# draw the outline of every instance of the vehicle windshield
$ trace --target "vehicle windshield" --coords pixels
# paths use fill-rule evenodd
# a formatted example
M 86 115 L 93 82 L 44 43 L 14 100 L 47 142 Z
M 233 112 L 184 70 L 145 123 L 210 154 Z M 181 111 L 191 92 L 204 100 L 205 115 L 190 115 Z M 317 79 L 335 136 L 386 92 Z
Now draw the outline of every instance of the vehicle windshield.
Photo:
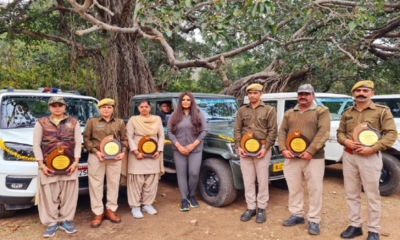
M 213 121 L 211 120 L 222 121 L 234 121 L 235 119 L 238 108 L 239 107 L 237 101 L 234 99 L 221 99 L 199 98 L 195 98 L 197 105 L 200 110 L 204 115 L 207 121 Z M 177 98 L 176 101 L 178 100 Z
M 394 118 L 400 118 L 400 99 L 393 97 L 395 98 L 389 99 L 372 99 L 373 102 L 377 104 L 388 106 L 390 109 Z
M 353 99 L 349 98 L 315 98 L 316 101 L 318 105 L 323 105 L 329 108 L 331 120 L 340 120 L 344 110 L 353 105 Z
M 33 127 L 37 120 L 42 117 L 50 115 L 47 103 L 50 97 L 34 96 L 7 96 L 2 99 L 2 103 L 0 113 L 0 129 L 14 128 Z M 96 106 L 96 102 L 90 99 L 80 99 L 63 97 L 67 104 L 66 112 L 70 116 L 78 119 L 81 126 L 84 126 L 89 118 L 99 115 L 98 109 Z

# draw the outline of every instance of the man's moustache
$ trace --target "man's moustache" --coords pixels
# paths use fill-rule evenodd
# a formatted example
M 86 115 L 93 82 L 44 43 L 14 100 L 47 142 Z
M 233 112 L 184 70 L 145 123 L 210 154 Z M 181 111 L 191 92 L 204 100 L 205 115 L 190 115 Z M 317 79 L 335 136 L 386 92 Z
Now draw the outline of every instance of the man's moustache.
M 299 100 L 303 100 L 307 101 L 307 99 L 302 98 Z
M 364 99 L 368 97 L 361 95 L 355 97 L 358 98 L 364 98 Z

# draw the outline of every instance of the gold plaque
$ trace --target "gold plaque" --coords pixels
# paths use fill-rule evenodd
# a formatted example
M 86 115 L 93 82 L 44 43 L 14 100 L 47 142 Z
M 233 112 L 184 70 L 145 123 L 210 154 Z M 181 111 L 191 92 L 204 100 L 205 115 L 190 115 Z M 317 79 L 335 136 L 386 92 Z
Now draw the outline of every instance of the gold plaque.
M 73 159 L 70 153 L 67 153 L 64 148 L 57 148 L 50 153 L 46 160 L 46 164 L 49 169 L 55 173 L 52 174 L 58 175 L 62 175 L 69 174 L 69 171 L 65 171 L 73 164 Z
M 297 157 L 309 147 L 310 143 L 308 139 L 304 136 L 302 135 L 300 130 L 298 130 L 293 132 L 288 135 L 286 141 L 286 145 L 287 149 L 291 151 L 295 157 Z
M 353 132 L 353 138 L 355 142 L 359 142 L 363 144 L 363 146 L 370 147 L 374 145 L 381 137 L 381 133 L 380 135 L 379 131 L 371 127 L 368 122 L 362 122 L 356 126 Z
M 248 156 L 253 157 L 257 156 L 257 153 L 264 147 L 265 143 L 263 145 L 261 141 L 255 138 L 254 139 L 254 134 L 253 132 L 249 132 L 244 135 L 241 140 L 241 148 L 246 152 L 245 155 Z
M 138 151 L 142 154 L 144 158 L 152 158 L 153 155 L 157 152 L 158 144 L 154 139 L 151 139 L 150 135 L 146 135 L 140 139 L 138 146 Z
M 100 150 L 106 157 L 102 158 L 105 160 L 110 160 L 115 159 L 117 155 L 121 153 L 121 143 L 116 139 L 115 139 L 113 135 L 108 135 L 110 136 L 107 136 L 101 141 L 100 146 Z

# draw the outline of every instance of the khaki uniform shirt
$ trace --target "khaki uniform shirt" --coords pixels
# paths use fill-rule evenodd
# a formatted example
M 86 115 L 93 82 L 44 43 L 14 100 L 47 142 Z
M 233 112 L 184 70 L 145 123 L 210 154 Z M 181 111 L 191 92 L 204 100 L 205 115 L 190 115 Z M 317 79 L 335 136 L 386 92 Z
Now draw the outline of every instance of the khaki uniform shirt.
M 314 159 L 325 159 L 324 150 L 325 142 L 329 139 L 330 131 L 330 113 L 328 108 L 324 106 L 319 106 L 314 102 L 308 109 L 303 112 L 299 108 L 298 104 L 293 108 L 285 112 L 283 120 L 280 127 L 278 138 L 279 149 L 280 151 L 287 150 L 286 144 L 287 136 L 292 132 L 300 130 L 303 136 L 310 141 L 310 145 L 308 147 L 305 151 L 306 151 L 312 155 Z
M 269 149 L 274 143 L 277 136 L 277 125 L 276 110 L 272 107 L 261 102 L 254 110 L 250 104 L 242 105 L 237 112 L 234 131 L 234 137 L 237 149 L 240 147 L 240 142 L 242 138 L 246 133 L 253 132 L 256 139 L 262 140 L 266 140 L 265 149 Z
M 349 139 L 354 141 L 353 136 L 353 130 L 359 123 L 367 121 L 371 127 L 379 131 L 382 137 L 376 144 L 371 147 L 374 152 L 382 151 L 391 147 L 397 138 L 397 129 L 394 121 L 393 116 L 389 108 L 385 106 L 376 104 L 371 101 L 370 105 L 365 109 L 360 112 L 353 106 L 346 109 L 343 114 L 341 120 L 339 127 L 337 131 L 337 141 L 342 145 L 344 145 L 345 140 Z
M 91 153 L 96 154 L 101 142 L 106 136 L 113 135 L 115 139 L 119 140 L 121 144 L 122 148 L 121 152 L 127 152 L 128 146 L 128 142 L 125 124 L 122 119 L 112 117 L 109 122 L 108 122 L 100 116 L 98 117 L 94 117 L 88 120 L 86 124 L 86 128 L 83 134 L 84 144 L 87 150 Z

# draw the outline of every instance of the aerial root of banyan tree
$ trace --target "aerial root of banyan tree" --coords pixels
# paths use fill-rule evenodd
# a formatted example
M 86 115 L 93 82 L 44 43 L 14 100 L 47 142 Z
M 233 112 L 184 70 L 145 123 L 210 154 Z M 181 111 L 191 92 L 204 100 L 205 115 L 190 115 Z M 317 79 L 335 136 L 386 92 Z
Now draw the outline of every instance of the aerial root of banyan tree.
M 302 81 L 304 81 L 309 73 L 309 69 L 304 69 L 306 70 L 301 70 L 294 73 L 288 74 L 278 74 L 272 70 L 268 71 L 264 71 L 259 73 L 242 78 L 237 81 L 233 83 L 228 87 L 221 91 L 220 94 L 230 95 L 235 96 L 240 104 L 242 104 L 245 96 L 246 96 L 246 89 L 250 84 L 257 83 L 263 85 L 263 93 L 272 93 L 290 91 L 295 91 L 298 87 Z

